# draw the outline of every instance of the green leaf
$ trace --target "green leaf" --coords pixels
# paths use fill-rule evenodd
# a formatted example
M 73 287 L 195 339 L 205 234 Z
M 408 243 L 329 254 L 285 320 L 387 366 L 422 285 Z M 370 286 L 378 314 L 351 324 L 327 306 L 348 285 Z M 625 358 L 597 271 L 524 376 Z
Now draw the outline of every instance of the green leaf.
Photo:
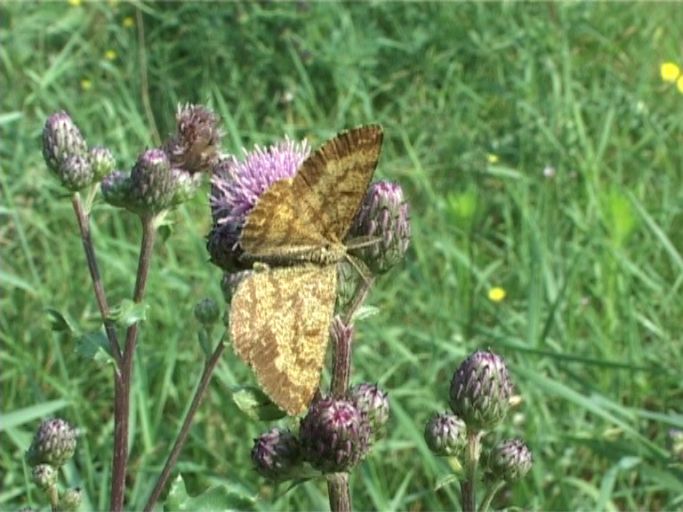
M 20 409 L 0 414 L 0 432 L 12 428 L 26 424 L 35 420 L 45 418 L 53 413 L 70 405 L 68 401 L 60 399 L 44 402 Z
M 66 313 L 63 313 L 58 310 L 54 308 L 46 308 L 46 312 L 52 331 L 59 332 L 69 332 L 73 333 L 77 331 L 73 324 L 73 322 Z
M 231 486 L 221 485 L 212 487 L 201 493 L 195 496 L 190 496 L 187 492 L 184 481 L 181 475 L 177 476 L 172 485 L 163 508 L 168 511 L 183 511 L 202 512 L 236 510 L 255 510 L 255 498 L 236 486 Z
M 379 308 L 372 306 L 363 305 L 357 309 L 357 310 L 353 315 L 353 321 L 361 321 L 372 317 L 379 313 Z
M 453 474 L 448 474 L 438 480 L 434 488 L 434 493 L 444 487 L 452 485 L 454 482 L 458 482 L 458 477 Z
M 76 341 L 76 352 L 86 359 L 93 360 L 100 365 L 102 365 L 114 362 L 110 349 L 107 337 L 103 331 L 95 331 L 80 336 Z
M 233 400 L 240 410 L 253 419 L 263 421 L 271 421 L 279 419 L 287 415 L 282 411 L 270 400 L 268 396 L 259 389 L 255 387 L 246 386 L 235 389 L 232 396 Z
M 122 301 L 119 305 L 113 308 L 110 313 L 109 318 L 118 325 L 126 328 L 140 321 L 144 321 L 148 318 L 146 314 L 148 307 L 144 302 L 136 303 L 127 299 Z

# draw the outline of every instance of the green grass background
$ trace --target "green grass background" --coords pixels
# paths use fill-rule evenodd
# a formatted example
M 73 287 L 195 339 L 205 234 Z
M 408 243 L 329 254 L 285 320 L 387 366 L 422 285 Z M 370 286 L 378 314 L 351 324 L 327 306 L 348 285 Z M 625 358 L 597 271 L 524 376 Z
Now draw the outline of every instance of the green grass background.
M 489 347 L 507 359 L 522 402 L 489 440 L 520 435 L 530 444 L 536 461 L 530 475 L 501 494 L 495 506 L 543 510 L 671 510 L 683 507 L 683 477 L 666 448 L 667 430 L 682 426 L 683 256 L 683 95 L 658 77 L 661 61 L 683 62 L 683 11 L 675 4 L 268 3 L 163 3 L 0 3 L 0 316 L 2 420 L 0 424 L 0 510 L 42 503 L 22 456 L 41 417 L 63 416 L 84 430 L 77 454 L 63 476 L 86 491 L 84 510 L 107 508 L 113 424 L 111 370 L 83 360 L 74 351 L 75 338 L 51 332 L 45 308 L 59 308 L 84 332 L 98 327 L 98 315 L 70 202 L 48 173 L 40 153 L 40 132 L 48 114 L 66 108 L 92 144 L 105 144 L 115 152 L 120 168 L 130 168 L 138 153 L 171 131 L 176 104 L 187 101 L 209 103 L 223 119 L 225 151 L 271 143 L 286 135 L 318 143 L 343 128 L 373 121 L 384 124 L 385 142 L 377 177 L 400 181 L 410 202 L 413 239 L 404 264 L 379 280 L 369 300 L 380 313 L 358 325 L 353 381 L 377 381 L 391 393 L 392 417 L 389 436 L 352 475 L 353 499 L 356 510 L 442 510 L 458 508 L 457 484 L 434 489 L 450 471 L 445 461 L 431 456 L 422 439 L 423 424 L 432 413 L 446 408 L 449 379 L 460 361 L 473 350 Z M 132 509 L 143 505 L 180 423 L 202 365 L 192 308 L 204 296 L 220 299 L 220 271 L 208 263 L 203 240 L 209 228 L 207 189 L 173 214 L 173 233 L 157 243 L 147 301 L 151 308 L 140 338 L 135 380 L 128 503 Z M 309 482 L 289 492 L 270 486 L 252 471 L 249 456 L 253 437 L 269 427 L 242 416 L 231 400 L 231 387 L 253 383 L 251 373 L 227 350 L 177 466 L 192 494 L 222 483 L 259 495 L 258 509 L 325 509 L 328 502 L 324 482 Z M 135 219 L 100 202 L 94 208 L 92 227 L 103 278 L 112 304 L 131 296 L 140 232 Z M 494 304 L 486 296 L 492 285 L 505 287 L 507 299 Z M 546 165 L 557 170 L 552 179 L 543 176 Z

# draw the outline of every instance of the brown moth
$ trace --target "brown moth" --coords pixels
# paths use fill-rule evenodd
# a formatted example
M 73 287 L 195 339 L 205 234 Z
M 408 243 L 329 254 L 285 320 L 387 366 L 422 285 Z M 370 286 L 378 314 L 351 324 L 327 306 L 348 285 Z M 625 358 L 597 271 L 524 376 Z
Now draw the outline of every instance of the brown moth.
M 379 125 L 366 125 L 341 133 L 324 144 L 306 159 L 293 177 L 276 182 L 261 196 L 248 216 L 240 238 L 245 260 L 266 263 L 270 267 L 252 272 L 240 282 L 232 299 L 230 314 L 230 330 L 234 348 L 239 357 L 252 367 L 261 387 L 277 405 L 291 415 L 302 413 L 311 401 L 320 381 L 337 291 L 336 264 L 347 256 L 344 241 L 367 190 L 379 158 L 383 135 Z

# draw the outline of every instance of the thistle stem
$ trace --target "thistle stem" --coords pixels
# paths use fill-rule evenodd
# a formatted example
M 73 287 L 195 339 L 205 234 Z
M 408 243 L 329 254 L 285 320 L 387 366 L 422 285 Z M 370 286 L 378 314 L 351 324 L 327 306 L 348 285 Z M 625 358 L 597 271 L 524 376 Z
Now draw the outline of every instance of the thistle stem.
M 477 432 L 468 430 L 467 435 L 467 442 L 465 468 L 466 473 L 465 478 L 461 483 L 461 507 L 464 512 L 476 512 L 476 495 L 475 486 L 477 469 L 480 452 L 480 432 Z
M 130 396 L 130 391 L 133 368 L 134 355 L 137 341 L 138 325 L 137 322 L 128 327 L 120 371 L 121 375 L 115 387 L 115 405 L 114 410 L 115 416 L 114 447 L 110 507 L 113 512 L 123 511 L 125 489 L 125 482 L 127 469 Z M 141 302 L 146 288 L 154 242 L 156 230 L 153 216 L 146 215 L 141 218 L 142 228 L 142 237 L 135 288 L 133 298 L 135 303 Z
M 171 451 L 167 458 L 165 465 L 145 506 L 143 511 L 148 512 L 152 510 L 167 482 L 185 442 L 195 415 L 202 401 L 214 370 L 226 346 L 225 341 L 221 339 L 210 358 L 205 361 L 204 369 L 185 419 Z
M 95 251 L 90 232 L 89 223 L 89 216 L 84 209 L 80 194 L 77 192 L 72 195 L 72 205 L 76 216 L 87 263 L 91 278 L 96 299 L 109 343 L 111 352 L 116 364 L 115 366 L 116 378 L 120 376 L 120 369 L 122 356 L 121 351 L 113 322 L 109 318 L 110 312 L 109 307 L 96 260 Z
M 500 489 L 505 485 L 505 481 L 499 480 L 492 485 L 488 490 L 482 501 L 478 510 L 480 512 L 487 512 L 493 499 Z
M 351 512 L 351 502 L 349 481 L 349 477 L 348 473 L 335 473 L 327 476 L 328 495 L 329 497 L 330 508 L 332 512 Z

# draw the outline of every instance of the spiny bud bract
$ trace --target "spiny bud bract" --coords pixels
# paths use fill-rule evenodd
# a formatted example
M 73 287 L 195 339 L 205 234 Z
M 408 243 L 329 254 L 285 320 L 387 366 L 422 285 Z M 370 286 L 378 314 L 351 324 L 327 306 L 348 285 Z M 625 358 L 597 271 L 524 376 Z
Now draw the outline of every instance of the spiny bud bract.
M 41 490 L 46 491 L 56 485 L 58 474 L 56 469 L 51 464 L 39 464 L 34 466 L 32 472 L 32 477 L 34 482 Z
M 506 366 L 502 358 L 490 351 L 478 351 L 469 356 L 459 367 L 454 374 L 450 389 L 450 405 L 453 412 L 465 421 L 468 428 L 477 431 L 492 428 L 502 420 L 509 409 L 509 403 L 512 392 L 512 387 Z
M 215 300 L 207 297 L 198 302 L 195 306 L 194 311 L 195 318 L 202 324 L 209 326 L 217 322 L 220 316 L 220 309 Z
M 424 437 L 427 444 L 431 451 L 440 456 L 457 456 L 466 444 L 466 424 L 458 417 L 449 413 L 440 413 L 432 416 L 425 426 Z
M 82 488 L 73 488 L 67 490 L 62 496 L 60 500 L 60 505 L 59 509 L 64 512 L 77 512 L 80 507 L 82 500 Z
M 102 147 L 95 147 L 90 150 L 88 157 L 94 176 L 94 178 L 98 180 L 113 172 L 116 163 L 112 153 L 108 148 Z
M 68 459 L 72 457 L 75 451 L 77 439 L 77 431 L 67 422 L 58 418 L 43 421 L 39 427 L 27 452 L 27 459 L 30 465 L 34 466 L 38 464 L 49 464 L 55 467 L 62 466 Z
M 300 427 L 300 439 L 305 459 L 315 468 L 326 473 L 330 473 L 348 471 L 366 455 L 369 448 L 370 436 L 370 427 L 353 403 L 347 400 L 328 398 L 324 398 L 313 403 L 306 416 L 302 419 Z
M 160 211 L 170 206 L 174 193 L 174 184 L 171 174 L 170 162 L 165 152 L 159 149 L 149 149 L 140 155 L 131 173 L 131 180 L 132 184 L 131 193 L 141 209 L 148 211 Z
M 410 238 L 410 225 L 408 211 L 408 205 L 404 200 L 403 191 L 399 184 L 386 181 L 382 181 L 371 184 L 352 227 L 352 233 L 354 237 L 368 238 L 369 245 L 353 250 L 354 254 L 358 255 L 373 272 L 382 274 L 400 262 L 408 249 Z M 373 239 L 377 239 L 373 244 Z
M 532 453 L 524 442 L 519 439 L 512 439 L 503 441 L 496 445 L 489 454 L 488 469 L 494 478 L 510 482 L 518 480 L 524 477 L 532 467 L 533 461 Z
M 373 441 L 381 438 L 385 433 L 385 427 L 389 419 L 390 407 L 387 393 L 381 389 L 376 385 L 368 383 L 361 383 L 351 388 L 348 394 L 349 398 L 365 418 L 371 428 Z
M 295 478 L 303 460 L 299 440 L 288 430 L 275 428 L 263 434 L 254 440 L 254 445 L 251 452 L 251 458 L 258 473 L 271 480 L 280 481 Z
M 78 191 L 93 183 L 95 177 L 92 166 L 87 156 L 83 155 L 69 155 L 62 162 L 60 170 L 60 178 L 63 185 L 68 189 L 72 191 Z

